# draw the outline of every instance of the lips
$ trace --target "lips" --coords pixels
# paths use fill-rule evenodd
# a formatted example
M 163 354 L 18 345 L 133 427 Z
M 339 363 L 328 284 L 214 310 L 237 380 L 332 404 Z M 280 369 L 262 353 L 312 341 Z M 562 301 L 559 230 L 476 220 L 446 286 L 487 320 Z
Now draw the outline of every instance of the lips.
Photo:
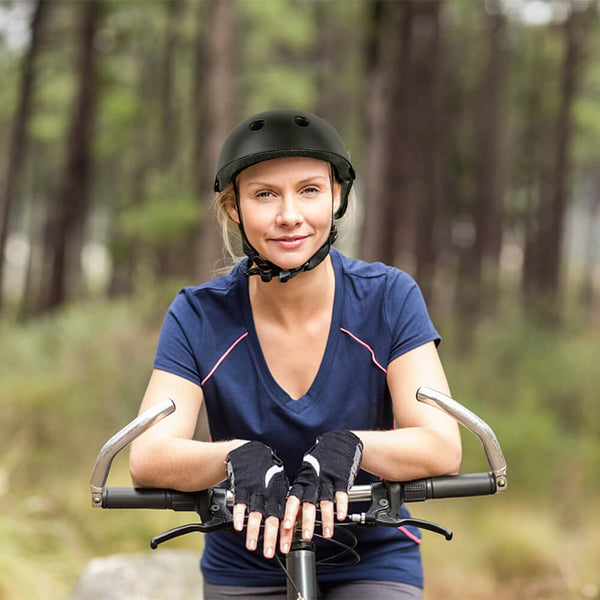
M 301 247 L 307 238 L 307 236 L 283 236 L 276 238 L 272 238 L 272 241 L 279 246 L 286 249 L 293 249 Z

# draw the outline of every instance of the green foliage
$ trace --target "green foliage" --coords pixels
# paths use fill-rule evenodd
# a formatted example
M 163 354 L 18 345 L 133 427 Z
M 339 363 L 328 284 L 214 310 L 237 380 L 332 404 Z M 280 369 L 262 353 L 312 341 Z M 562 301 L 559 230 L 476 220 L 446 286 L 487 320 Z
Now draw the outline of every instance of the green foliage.
M 587 39 L 589 46 L 584 59 L 583 67 L 578 75 L 584 82 L 582 91 L 575 103 L 573 113 L 577 134 L 574 141 L 574 164 L 579 165 L 591 165 L 595 167 L 600 159 L 600 152 L 598 142 L 600 138 L 600 74 L 598 70 L 596 57 L 600 51 L 600 24 L 598 19 L 591 19 L 588 23 Z
M 106 515 L 92 510 L 87 484 L 95 456 L 108 437 L 135 416 L 149 374 L 161 317 L 177 286 L 168 287 L 132 304 L 90 304 L 72 307 L 42 321 L 20 326 L 1 322 L 0 371 L 0 452 L 2 458 L 0 472 L 0 597 L 37 599 L 64 598 L 86 561 L 101 552 L 136 550 L 146 546 L 150 533 L 167 524 L 163 518 L 149 515 L 133 522 L 125 514 L 102 520 Z M 126 484 L 126 458 L 117 467 L 117 483 Z
M 247 36 L 241 82 L 246 91 L 245 109 L 250 113 L 261 111 L 266 107 L 289 106 L 312 107 L 316 99 L 317 91 L 314 86 L 310 53 L 314 39 L 314 24 L 312 19 L 311 2 L 291 3 L 279 0 L 267 1 L 240 3 L 247 29 Z M 290 63 L 294 63 L 294 68 L 290 70 Z
M 458 351 L 456 342 L 451 334 L 442 354 L 454 395 L 492 425 L 504 450 L 509 468 L 511 487 L 526 493 L 545 495 L 548 486 L 568 481 L 574 483 L 579 491 L 600 489 L 596 475 L 600 467 L 600 405 L 597 401 L 596 371 L 600 360 L 600 345 L 597 332 L 587 328 L 574 326 L 559 330 L 543 329 L 520 312 L 483 323 L 478 330 L 472 350 L 465 355 Z M 465 434 L 465 443 L 474 448 L 472 436 Z M 464 466 L 474 467 L 469 456 Z
M 53 69 L 47 73 L 48 77 L 41 77 L 38 103 L 39 109 L 34 113 L 31 124 L 32 136 L 39 141 L 49 143 L 55 143 L 60 140 L 64 132 L 66 124 L 67 107 L 71 101 L 74 90 L 74 81 L 71 73 L 61 69 L 57 71 Z
M 146 201 L 142 203 L 132 203 L 130 207 L 121 214 L 120 223 L 121 230 L 127 235 L 139 240 L 152 247 L 156 247 L 179 238 L 184 234 L 194 231 L 198 227 L 201 217 L 201 208 L 198 202 L 184 190 L 165 177 L 158 175 L 153 175 L 148 181 L 145 195 Z

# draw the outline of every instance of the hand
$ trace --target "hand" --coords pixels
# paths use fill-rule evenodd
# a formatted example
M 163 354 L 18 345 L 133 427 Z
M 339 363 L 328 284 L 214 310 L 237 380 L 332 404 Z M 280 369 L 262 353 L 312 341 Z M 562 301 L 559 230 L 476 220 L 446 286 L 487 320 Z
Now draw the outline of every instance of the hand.
M 334 517 L 334 499 L 337 506 L 337 517 L 341 520 L 346 519 L 348 503 L 347 493 L 352 485 L 360 467 L 363 445 L 360 439 L 349 430 L 328 432 L 318 437 L 314 446 L 306 453 L 297 477 L 290 491 L 280 535 L 280 548 L 285 554 L 289 549 L 292 533 L 302 503 L 302 539 L 311 539 L 314 531 L 317 501 L 320 505 L 323 534 L 327 538 L 333 535 Z
M 265 518 L 263 553 L 266 558 L 273 558 L 279 524 L 279 520 L 283 517 L 285 503 L 289 487 L 288 479 L 285 474 L 282 462 L 270 448 L 261 442 L 254 441 L 246 443 L 229 453 L 226 461 L 228 478 L 234 498 L 233 519 L 234 529 L 241 532 L 244 527 L 244 519 L 247 508 L 249 513 L 246 528 L 246 546 L 248 550 L 256 550 L 261 522 Z

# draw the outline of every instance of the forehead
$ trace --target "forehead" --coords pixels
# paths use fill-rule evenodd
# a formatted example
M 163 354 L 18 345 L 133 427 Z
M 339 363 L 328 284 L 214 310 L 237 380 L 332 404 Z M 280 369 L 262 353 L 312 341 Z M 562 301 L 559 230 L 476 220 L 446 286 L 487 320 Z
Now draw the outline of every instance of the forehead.
M 318 159 L 307 157 L 283 157 L 260 162 L 248 167 L 239 174 L 238 179 L 240 184 L 256 181 L 277 180 L 277 181 L 294 180 L 302 180 L 313 177 L 323 177 L 329 179 L 330 173 L 330 167 L 329 163 Z

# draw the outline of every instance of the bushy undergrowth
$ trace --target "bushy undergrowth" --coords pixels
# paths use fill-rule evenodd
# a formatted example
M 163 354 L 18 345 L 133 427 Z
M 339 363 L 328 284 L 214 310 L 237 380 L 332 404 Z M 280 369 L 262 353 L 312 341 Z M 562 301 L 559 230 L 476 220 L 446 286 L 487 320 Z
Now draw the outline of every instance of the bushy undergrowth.
M 566 325 L 561 329 L 543 329 L 521 312 L 485 322 L 477 328 L 471 350 L 465 353 L 458 350 L 458 344 L 452 334 L 440 350 L 455 398 L 468 406 L 491 425 L 499 439 L 508 462 L 512 491 L 546 497 L 549 490 L 575 498 L 582 494 L 600 491 L 597 475 L 600 470 L 600 388 L 597 377 L 600 360 L 600 331 L 592 328 Z M 477 460 L 476 442 L 470 434 L 465 434 L 465 467 L 474 468 L 473 460 Z
M 173 513 L 109 512 L 92 510 L 88 485 L 93 462 L 100 447 L 112 434 L 135 416 L 149 375 L 160 322 L 177 285 L 170 285 L 152 294 L 126 301 L 76 305 L 45 319 L 22 325 L 0 322 L 0 456 L 0 598 L 65 598 L 88 559 L 110 553 L 145 550 L 150 536 L 187 520 Z M 498 582 L 525 577 L 562 577 L 552 552 L 565 550 L 558 523 L 567 522 L 570 538 L 587 542 L 584 559 L 590 564 L 598 561 L 598 531 L 600 516 L 591 508 L 600 494 L 596 478 L 600 465 L 600 410 L 595 375 L 600 359 L 600 335 L 587 330 L 551 332 L 539 330 L 520 316 L 512 316 L 500 321 L 485 323 L 477 331 L 471 352 L 460 353 L 447 327 L 441 353 L 456 398 L 469 406 L 495 429 L 509 464 L 509 491 L 503 499 L 472 500 L 440 507 L 449 521 L 457 520 L 462 535 L 485 545 L 483 549 L 460 543 L 450 548 L 454 564 L 474 564 L 481 579 L 480 590 L 495 589 Z M 477 441 L 466 432 L 464 471 L 486 470 L 485 458 Z M 128 485 L 126 454 L 116 461 L 111 484 Z M 443 590 L 444 569 L 432 569 L 429 581 L 433 590 Z M 201 540 L 192 536 L 179 545 L 200 550 Z M 432 544 L 431 560 L 444 561 L 447 548 L 436 552 Z M 426 512 L 434 521 L 436 508 L 426 507 Z M 537 518 L 526 524 L 522 519 L 524 513 Z M 589 517 L 576 507 L 587 506 Z M 463 569 L 467 583 L 473 576 Z

